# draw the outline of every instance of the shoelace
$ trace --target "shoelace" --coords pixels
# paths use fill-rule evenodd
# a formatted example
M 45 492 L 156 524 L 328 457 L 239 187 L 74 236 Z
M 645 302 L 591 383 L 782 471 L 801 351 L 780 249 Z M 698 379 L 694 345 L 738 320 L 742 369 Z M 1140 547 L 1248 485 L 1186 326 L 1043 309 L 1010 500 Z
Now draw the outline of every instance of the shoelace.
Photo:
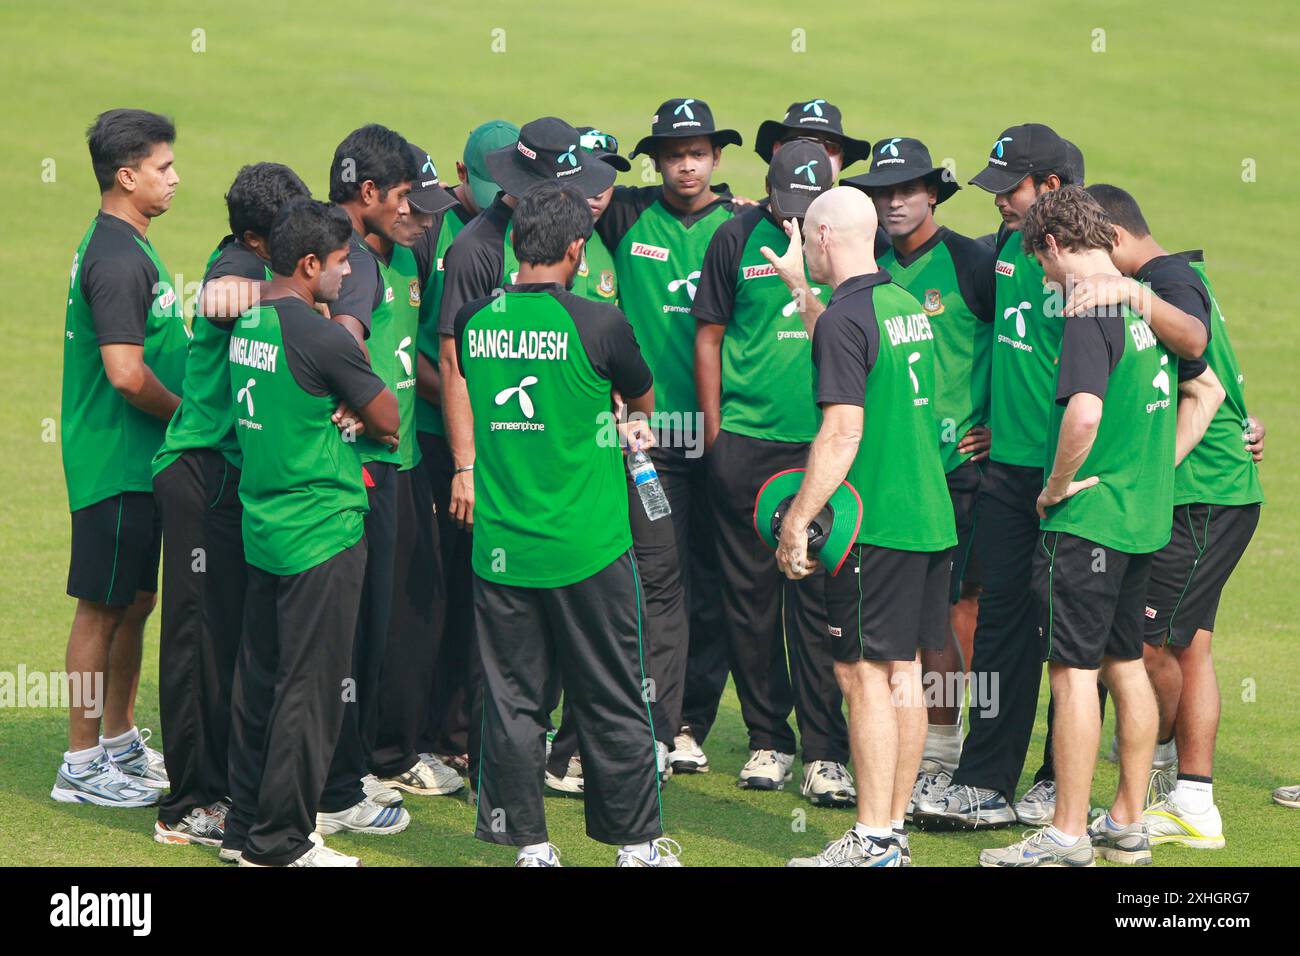
M 665 837 L 661 837 L 652 841 L 652 845 L 658 853 L 675 858 L 681 854 L 682 850 L 681 846 L 675 840 Z
M 829 861 L 833 861 L 847 859 L 855 846 L 865 846 L 865 839 L 854 829 L 850 828 L 841 838 L 828 844 L 819 855 Z
M 777 764 L 775 753 L 773 750 L 756 750 L 750 759 L 749 764 L 756 769 L 764 766 Z
M 519 859 L 529 857 L 549 862 L 553 859 L 554 861 L 559 862 L 560 858 L 560 853 L 557 846 L 551 843 L 547 843 L 547 847 L 549 851 L 549 856 L 544 856 L 539 853 L 521 853 Z
M 850 779 L 843 765 L 835 762 L 822 762 L 817 772 L 826 779 L 836 782 L 849 783 Z
M 977 827 L 982 818 L 982 800 L 979 795 L 979 790 L 973 786 L 965 785 L 959 789 L 959 807 L 960 805 L 960 800 L 964 799 L 968 807 L 974 811 L 975 815 L 975 824 Z
M 1055 781 L 1039 781 L 1034 784 L 1022 799 L 1022 803 L 1043 804 L 1055 801 Z

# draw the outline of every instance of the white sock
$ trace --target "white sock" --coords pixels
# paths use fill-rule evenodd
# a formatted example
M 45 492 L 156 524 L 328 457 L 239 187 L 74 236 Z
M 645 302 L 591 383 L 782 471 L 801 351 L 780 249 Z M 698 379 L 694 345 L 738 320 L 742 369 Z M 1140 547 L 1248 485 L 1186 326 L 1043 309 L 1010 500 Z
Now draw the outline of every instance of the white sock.
M 1195 781 L 1178 778 L 1172 797 L 1179 807 L 1193 814 L 1202 814 L 1208 812 L 1213 804 L 1213 790 L 1212 783 L 1208 782 Z
M 139 729 L 133 726 L 127 731 L 113 738 L 100 737 L 100 745 L 111 755 L 116 755 L 129 748 L 139 737 Z
M 905 829 L 905 820 L 901 819 L 890 821 L 891 830 L 896 833 L 902 833 Z
M 1056 825 L 1050 825 L 1047 830 L 1048 836 L 1062 846 L 1067 847 L 1074 846 L 1082 837 L 1082 835 L 1074 835 L 1068 834 L 1061 830 Z
M 950 774 L 955 772 L 960 760 L 962 744 L 961 722 L 951 725 L 929 725 L 923 752 L 923 759 L 935 762 Z
M 623 852 L 647 861 L 653 859 L 655 852 L 652 843 L 648 842 L 637 844 L 625 845 L 621 848 Z
M 1153 767 L 1160 769 L 1164 769 L 1173 765 L 1177 759 L 1177 751 L 1175 742 L 1172 738 L 1168 741 L 1163 743 L 1158 742 L 1155 748 L 1153 759 Z
M 870 827 L 860 822 L 856 822 L 853 829 L 857 832 L 859 836 L 880 840 L 887 839 L 892 836 L 892 827 Z
M 64 759 L 72 775 L 81 775 L 97 760 L 105 754 L 104 748 L 98 744 L 85 750 L 65 752 Z
M 525 854 L 550 858 L 552 852 L 549 843 L 538 843 L 521 847 L 520 851 L 520 855 Z

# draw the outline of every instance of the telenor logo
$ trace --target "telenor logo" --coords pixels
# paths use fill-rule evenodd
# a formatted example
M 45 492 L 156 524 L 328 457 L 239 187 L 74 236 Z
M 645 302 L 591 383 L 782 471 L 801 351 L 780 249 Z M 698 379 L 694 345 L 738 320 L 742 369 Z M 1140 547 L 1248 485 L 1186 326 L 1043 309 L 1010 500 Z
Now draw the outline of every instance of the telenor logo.
M 1162 355 L 1160 361 L 1160 369 L 1151 384 L 1166 396 L 1170 395 L 1170 383 L 1169 374 L 1167 368 L 1169 361 L 1168 355 Z
M 1013 141 L 1013 137 L 1004 137 L 995 142 L 992 152 L 998 158 L 1002 158 L 1004 155 L 1004 143 Z
M 807 112 L 812 111 L 816 117 L 823 117 L 821 105 L 827 102 L 823 99 L 816 99 L 803 105 L 803 112 Z
M 412 344 L 412 339 L 409 335 L 402 338 L 394 354 L 400 361 L 405 373 L 408 378 L 413 374 L 413 362 L 411 357 L 405 350 L 409 348 Z
M 237 402 L 241 401 L 245 402 L 248 410 L 248 414 L 250 418 L 254 416 L 254 404 L 251 392 L 256 383 L 255 379 L 249 378 L 244 387 L 239 390 L 236 397 Z
M 1010 319 L 1014 314 L 1016 332 L 1017 336 L 1023 339 L 1026 334 L 1026 325 L 1024 316 L 1022 310 L 1030 308 L 1030 303 L 1026 301 L 1022 301 L 1018 306 L 1007 308 L 1004 312 L 1004 319 Z
M 801 172 L 805 174 L 808 182 L 815 185 L 817 181 L 812 167 L 818 164 L 818 160 L 810 160 L 809 162 L 795 168 L 794 173 L 797 177 Z
M 913 352 L 908 357 L 908 371 L 914 390 L 914 394 L 919 394 L 919 380 L 912 366 L 921 358 L 920 352 Z
M 896 145 L 902 138 L 894 138 L 882 145 L 879 151 L 879 155 L 884 155 L 887 153 L 894 157 L 899 157 L 899 152 Z
M 686 289 L 689 297 L 693 302 L 696 292 L 696 281 L 701 277 L 701 272 L 698 270 L 691 273 L 685 278 L 675 279 L 669 282 L 667 288 L 670 293 L 675 293 L 684 286 Z
M 557 160 L 557 165 L 563 165 L 567 163 L 571 166 L 577 167 L 577 161 L 573 151 L 576 149 L 576 144 L 569 147 L 565 152 L 560 154 Z
M 799 300 L 792 297 L 788 303 L 782 309 L 782 315 L 787 318 L 791 316 L 798 310 Z M 819 288 L 815 287 L 808 288 L 808 293 L 815 297 L 819 297 L 823 291 Z
M 674 115 L 683 115 L 690 120 L 695 120 L 695 115 L 690 105 L 696 101 L 692 98 L 687 98 L 679 105 L 674 110 Z
M 525 389 L 538 383 L 538 377 L 531 375 L 527 375 L 520 382 L 518 386 L 510 387 L 499 392 L 495 397 L 494 401 L 497 406 L 502 406 L 514 396 L 518 396 L 521 410 L 526 418 L 533 419 L 535 412 L 534 404 Z

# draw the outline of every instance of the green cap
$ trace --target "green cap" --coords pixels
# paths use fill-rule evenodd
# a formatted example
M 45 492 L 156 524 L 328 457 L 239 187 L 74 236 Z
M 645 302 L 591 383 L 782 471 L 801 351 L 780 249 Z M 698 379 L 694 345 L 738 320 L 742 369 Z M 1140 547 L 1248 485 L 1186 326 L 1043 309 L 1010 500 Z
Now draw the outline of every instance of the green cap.
M 469 184 L 475 202 L 481 210 L 487 208 L 493 201 L 500 188 L 489 171 L 485 160 L 487 153 L 513 144 L 518 140 L 519 127 L 507 121 L 497 119 L 485 122 L 471 132 L 466 142 L 463 159 L 468 172 Z
M 808 529 L 808 556 L 820 561 L 832 575 L 837 574 L 856 539 L 862 519 L 862 507 L 860 495 L 846 480 L 838 486 L 827 503 L 811 522 Z M 782 521 L 801 485 L 806 469 L 790 469 L 775 474 L 761 486 L 755 500 L 754 526 L 757 533 L 769 548 L 776 550 Z

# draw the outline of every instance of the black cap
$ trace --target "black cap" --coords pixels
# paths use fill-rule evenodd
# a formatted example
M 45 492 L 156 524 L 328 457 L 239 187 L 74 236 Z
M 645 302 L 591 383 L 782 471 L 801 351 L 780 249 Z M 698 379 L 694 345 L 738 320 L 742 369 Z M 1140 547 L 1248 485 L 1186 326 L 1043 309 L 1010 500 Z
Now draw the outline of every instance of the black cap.
M 740 133 L 731 129 L 716 129 L 710 107 L 705 101 L 693 98 L 675 98 L 662 103 L 652 121 L 651 135 L 642 138 L 630 155 L 649 154 L 654 152 L 656 140 L 688 138 L 708 135 L 716 148 L 728 145 L 741 145 L 743 141 Z
M 891 186 L 921 178 L 933 178 L 938 188 L 937 204 L 944 202 L 954 194 L 960 187 L 945 168 L 933 166 L 928 148 L 915 138 L 893 137 L 878 142 L 873 150 L 871 170 L 867 173 L 841 180 L 841 184 L 866 189 Z
M 1069 178 L 1068 156 L 1064 140 L 1051 128 L 1042 124 L 1031 123 L 1012 127 L 1005 130 L 991 148 L 987 167 L 968 182 L 995 194 L 1008 192 L 1015 188 L 1030 174 L 1055 172 L 1064 179 Z
M 441 185 L 434 162 L 426 151 L 408 142 L 408 148 L 420 169 L 419 177 L 413 182 L 411 190 L 407 196 L 408 204 L 415 210 L 422 213 L 435 214 L 458 203 L 455 197 Z
M 1063 140 L 1066 150 L 1068 180 L 1069 184 L 1083 186 L 1085 182 L 1085 165 L 1083 155 L 1079 147 L 1069 140 Z
M 773 199 L 774 213 L 779 217 L 802 218 L 813 200 L 834 185 L 829 155 L 820 144 L 808 139 L 798 139 L 782 146 L 773 157 L 767 175 L 769 194 Z
M 590 126 L 578 126 L 577 130 L 580 135 L 580 145 L 595 157 L 610 165 L 618 171 L 628 172 L 631 168 L 630 160 L 618 154 L 618 139 L 612 135 Z
M 598 195 L 613 184 L 616 174 L 614 168 L 607 163 L 589 160 L 591 154 L 580 148 L 578 131 L 566 122 L 556 117 L 544 117 L 525 124 L 520 130 L 517 143 L 487 153 L 486 164 L 493 178 L 508 195 L 520 197 L 531 187 L 541 182 L 555 182 L 573 185 L 589 198 Z
M 842 168 L 870 156 L 871 146 L 869 141 L 847 136 L 843 131 L 841 110 L 822 98 L 791 103 L 782 121 L 768 120 L 761 124 L 756 135 L 755 150 L 766 162 L 771 162 L 775 144 L 791 136 L 819 134 L 838 137 L 843 143 L 843 154 Z

